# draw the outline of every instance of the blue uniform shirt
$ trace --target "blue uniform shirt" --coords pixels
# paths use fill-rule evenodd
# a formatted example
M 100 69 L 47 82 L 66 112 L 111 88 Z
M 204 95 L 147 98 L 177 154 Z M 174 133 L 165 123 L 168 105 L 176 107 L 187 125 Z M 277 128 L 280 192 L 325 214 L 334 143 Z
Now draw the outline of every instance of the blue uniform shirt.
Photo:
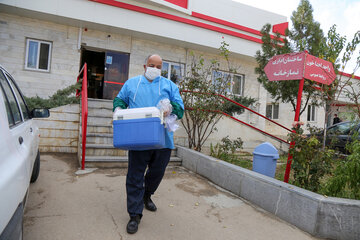
M 167 98 L 172 102 L 177 102 L 184 110 L 184 105 L 180 95 L 178 87 L 170 80 L 161 76 L 156 78 L 150 83 L 143 75 L 139 75 L 130 79 L 126 81 L 122 88 L 117 97 L 123 100 L 127 104 L 129 108 L 156 107 L 160 100 Z M 165 141 L 165 148 L 174 149 L 173 133 L 166 130 Z

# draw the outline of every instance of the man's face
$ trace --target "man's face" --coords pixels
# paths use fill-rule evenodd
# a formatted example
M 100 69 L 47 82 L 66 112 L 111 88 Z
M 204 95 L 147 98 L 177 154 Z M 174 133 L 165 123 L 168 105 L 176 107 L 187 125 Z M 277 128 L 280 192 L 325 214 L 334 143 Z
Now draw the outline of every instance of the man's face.
M 150 67 L 157 68 L 161 70 L 162 66 L 162 61 L 161 57 L 157 55 L 154 55 L 150 57 L 147 62 L 147 65 L 144 65 L 144 69 L 146 72 L 146 67 Z

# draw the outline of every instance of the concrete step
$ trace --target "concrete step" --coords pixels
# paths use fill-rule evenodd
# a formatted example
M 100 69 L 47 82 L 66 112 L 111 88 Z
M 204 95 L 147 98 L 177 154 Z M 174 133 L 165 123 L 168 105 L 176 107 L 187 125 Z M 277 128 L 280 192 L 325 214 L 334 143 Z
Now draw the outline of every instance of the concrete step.
M 86 156 L 127 156 L 127 151 L 125 150 L 118 149 L 113 147 L 113 144 L 86 144 Z
M 113 104 L 113 100 L 99 99 L 95 99 L 89 98 L 88 101 L 88 109 L 93 108 L 100 108 L 111 109 L 112 111 Z
M 112 109 L 103 108 L 99 109 L 101 108 L 89 108 L 88 111 L 88 117 L 97 116 L 102 116 L 112 118 L 113 114 Z
M 116 168 L 114 167 L 127 168 L 128 166 L 128 157 L 124 157 L 104 156 L 87 156 L 85 162 L 85 167 L 109 168 Z M 177 157 L 171 157 L 168 165 L 171 166 L 179 166 L 183 163 L 182 162 L 181 158 Z M 81 165 L 81 161 L 80 159 L 80 163 Z
M 86 139 L 87 144 L 113 144 L 113 134 L 111 133 L 88 133 L 87 136 L 87 141 Z
M 110 144 L 97 144 L 87 143 L 86 146 L 86 156 L 127 156 L 128 151 L 126 150 L 122 150 L 114 147 L 112 143 Z M 177 156 L 177 152 L 176 148 L 171 152 L 171 156 Z M 80 155 L 82 150 L 81 148 L 82 144 L 80 144 Z
M 112 125 L 108 124 L 104 125 L 105 124 L 89 124 L 88 122 L 87 130 L 87 134 L 92 133 L 107 134 L 105 133 L 113 134 L 113 130 Z
M 112 117 L 106 116 L 97 115 L 95 116 L 88 116 L 87 123 L 89 125 L 112 125 Z M 82 120 L 81 116 L 80 119 L 80 125 L 82 121 Z

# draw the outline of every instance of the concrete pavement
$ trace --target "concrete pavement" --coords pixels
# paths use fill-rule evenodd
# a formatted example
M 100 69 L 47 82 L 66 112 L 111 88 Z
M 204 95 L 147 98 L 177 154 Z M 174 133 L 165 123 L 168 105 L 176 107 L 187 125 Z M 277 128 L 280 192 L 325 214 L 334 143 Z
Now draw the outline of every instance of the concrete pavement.
M 41 154 L 41 169 L 38 181 L 30 186 L 30 192 L 25 214 L 24 227 L 24 240 L 73 240 L 85 239 L 89 240 L 142 239 L 150 240 L 187 239 L 277 239 L 317 239 L 291 225 L 212 184 L 205 179 L 180 167 L 169 167 L 162 183 L 153 198 L 158 208 L 156 213 L 145 210 L 138 232 L 134 235 L 126 234 L 126 225 L 129 219 L 126 210 L 126 198 L 125 183 L 126 169 L 99 169 L 89 174 L 79 175 L 74 174 L 78 169 L 76 155 L 60 154 L 49 155 Z

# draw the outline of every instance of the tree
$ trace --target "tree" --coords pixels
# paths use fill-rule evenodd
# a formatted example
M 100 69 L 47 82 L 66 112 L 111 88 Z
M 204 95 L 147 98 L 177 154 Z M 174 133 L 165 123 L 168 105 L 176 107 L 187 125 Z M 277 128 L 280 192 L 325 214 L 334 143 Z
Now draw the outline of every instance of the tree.
M 325 112 L 323 147 L 325 147 L 327 125 L 329 118 L 332 114 L 333 110 L 331 107 L 342 97 L 346 97 L 348 101 L 353 103 L 349 105 L 355 104 L 355 111 L 360 109 L 359 105 L 360 101 L 359 85 L 352 81 L 354 74 L 360 65 L 360 52 L 359 52 L 353 72 L 350 77 L 339 73 L 340 69 L 343 70 L 351 59 L 360 43 L 360 30 L 356 33 L 351 41 L 346 44 L 346 37 L 342 37 L 336 31 L 336 25 L 333 25 L 328 32 L 326 42 L 321 47 L 320 57 L 325 60 L 332 62 L 337 76 L 333 83 L 329 85 L 321 85 L 321 90 L 316 92 L 316 97 L 319 101 L 319 105 L 323 105 Z M 339 56 L 343 50 L 344 52 L 342 57 Z M 357 115 L 360 115 L 359 110 Z
M 258 75 L 258 80 L 276 101 L 280 101 L 284 103 L 290 103 L 295 111 L 299 85 L 299 81 L 280 81 L 270 82 L 267 77 L 264 71 L 264 67 L 273 56 L 288 53 L 306 51 L 315 56 L 319 56 L 321 52 L 321 47 L 325 39 L 323 32 L 320 27 L 320 24 L 313 19 L 313 10 L 311 5 L 308 0 L 301 0 L 297 10 L 292 13 L 291 20 L 293 24 L 293 29 L 287 31 L 287 38 L 281 39 L 279 34 L 272 38 L 270 37 L 271 24 L 265 24 L 261 31 L 263 44 L 262 44 L 262 51 L 257 51 L 255 56 L 258 66 L 255 70 Z M 305 104 L 302 105 L 303 107 L 300 112 L 300 116 L 306 108 L 310 100 L 313 99 L 313 95 L 316 90 L 313 82 L 305 81 L 303 92 L 305 96 Z
M 223 41 L 220 48 L 220 54 L 226 61 L 227 65 L 225 70 L 226 74 L 217 74 L 221 68 L 219 60 L 213 59 L 206 61 L 202 55 L 196 57 L 194 53 L 190 53 L 192 58 L 190 62 L 189 69 L 184 78 L 179 84 L 182 92 L 182 96 L 186 111 L 181 122 L 188 136 L 188 147 L 200 151 L 201 151 L 203 145 L 208 138 L 216 129 L 216 125 L 222 117 L 221 111 L 225 111 L 229 114 L 235 112 L 242 113 L 238 108 L 229 107 L 217 94 L 227 96 L 229 95 L 229 88 L 232 83 L 231 74 L 236 73 L 236 69 L 231 66 L 228 56 L 229 52 L 227 43 Z M 249 98 L 238 98 L 235 100 L 241 100 L 244 106 L 248 106 L 256 100 Z

